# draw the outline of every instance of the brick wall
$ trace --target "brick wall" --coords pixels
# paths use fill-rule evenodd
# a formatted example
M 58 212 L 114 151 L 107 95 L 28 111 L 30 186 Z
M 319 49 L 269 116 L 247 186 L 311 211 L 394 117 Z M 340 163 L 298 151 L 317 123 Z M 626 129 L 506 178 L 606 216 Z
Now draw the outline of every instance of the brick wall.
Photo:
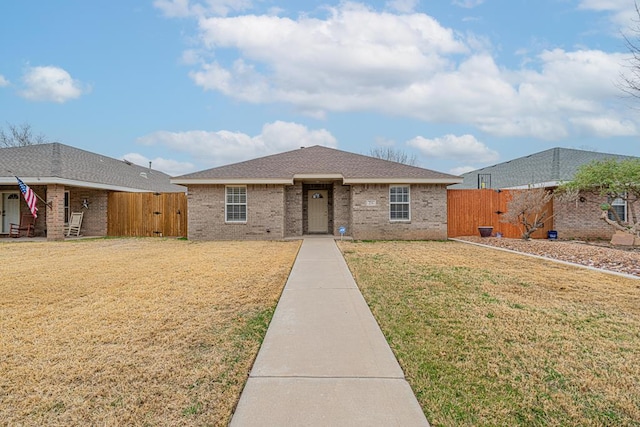
M 309 192 L 319 185 L 297 183 L 291 186 L 271 185 L 247 185 L 247 223 L 240 224 L 224 223 L 225 203 L 225 185 L 197 185 L 189 186 L 188 196 L 189 240 L 220 240 L 277 239 L 302 236 L 305 232 L 305 200 Z M 338 226 L 347 227 L 347 235 L 359 239 L 447 239 L 446 187 L 442 185 L 411 185 L 411 222 L 390 222 L 389 217 L 389 185 L 358 185 L 346 186 L 336 182 L 326 186 L 332 196 L 329 205 L 330 232 L 339 237 Z
M 191 185 L 188 189 L 188 239 L 193 240 L 247 240 L 280 239 L 284 237 L 285 222 L 284 218 L 285 206 L 285 190 L 283 185 L 247 185 L 247 223 L 225 223 L 225 185 Z
M 42 237 L 46 235 L 47 224 L 46 222 L 47 214 L 49 214 L 50 210 L 40 199 L 37 200 L 38 216 L 35 225 L 35 230 L 34 235 Z M 47 200 L 47 186 L 30 186 L 34 192 L 45 200 Z M 20 214 L 27 213 L 31 213 L 26 203 L 22 194 L 18 188 L 18 192 L 20 201 Z
M 334 212 L 333 217 L 334 217 L 332 234 L 335 236 L 340 236 L 338 229 L 341 226 L 346 227 L 346 235 L 350 237 L 352 232 L 351 225 L 351 204 L 350 202 L 351 190 L 350 186 L 341 184 L 341 182 L 334 182 L 333 187 L 333 208 Z
M 285 186 L 285 218 L 286 224 L 285 233 L 285 237 L 299 237 L 303 235 L 303 217 L 302 206 L 303 188 L 302 183 L 297 183 L 290 186 Z
M 47 239 L 55 241 L 64 239 L 64 198 L 65 188 L 63 185 L 53 184 L 49 184 L 47 187 L 47 201 L 51 206 L 51 208 L 47 207 L 46 217 Z
M 606 202 L 607 198 L 594 193 L 580 193 L 585 201 L 560 202 L 554 199 L 554 227 L 558 232 L 559 239 L 601 239 L 610 240 L 616 230 L 601 219 L 601 213 L 600 204 Z M 640 211 L 640 206 L 636 206 L 637 210 Z
M 419 185 L 415 184 L 410 186 L 410 198 L 411 220 L 407 222 L 391 222 L 389 218 L 389 185 L 367 184 L 351 185 L 351 196 L 352 210 L 351 223 L 352 231 L 351 236 L 356 239 L 395 239 L 414 240 L 447 239 L 447 202 L 446 185 Z
M 107 236 L 107 230 L 108 191 L 104 190 L 91 189 L 74 187 L 66 187 L 69 192 L 69 215 L 73 212 L 84 212 L 81 228 L 81 235 L 86 236 Z M 81 203 L 86 199 L 88 203 L 88 209 L 83 207 Z

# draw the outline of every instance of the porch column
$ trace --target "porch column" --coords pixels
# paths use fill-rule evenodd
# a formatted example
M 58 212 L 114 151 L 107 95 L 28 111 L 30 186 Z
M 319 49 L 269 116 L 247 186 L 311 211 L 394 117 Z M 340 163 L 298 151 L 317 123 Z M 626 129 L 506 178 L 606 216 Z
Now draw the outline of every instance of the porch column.
M 47 202 L 50 203 L 52 208 L 45 207 L 46 211 L 47 241 L 58 241 L 64 239 L 64 196 L 65 188 L 63 185 L 51 184 L 47 186 Z

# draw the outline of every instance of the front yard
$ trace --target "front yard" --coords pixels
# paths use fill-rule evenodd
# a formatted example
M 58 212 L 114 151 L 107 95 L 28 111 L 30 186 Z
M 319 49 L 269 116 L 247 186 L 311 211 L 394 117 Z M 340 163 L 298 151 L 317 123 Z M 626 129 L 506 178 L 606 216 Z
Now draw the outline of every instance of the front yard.
M 1 425 L 226 425 L 243 386 L 301 242 L 193 242 L 159 239 L 99 239 L 56 243 L 0 243 L 0 421 Z M 359 286 L 390 343 L 431 424 L 435 426 L 485 425 L 640 426 L 640 280 L 634 280 L 455 242 L 344 242 L 339 244 Z
M 567 426 L 640 426 L 640 280 L 629 279 L 494 250 L 453 242 L 341 242 L 340 246 L 359 286 L 397 357 L 429 421 L 435 426 L 522 425 Z
M 299 248 L 300 242 L 219 242 L 203 243 L 158 239 L 102 239 L 57 243 L 0 243 L 0 411 L 1 425 L 227 425 Z

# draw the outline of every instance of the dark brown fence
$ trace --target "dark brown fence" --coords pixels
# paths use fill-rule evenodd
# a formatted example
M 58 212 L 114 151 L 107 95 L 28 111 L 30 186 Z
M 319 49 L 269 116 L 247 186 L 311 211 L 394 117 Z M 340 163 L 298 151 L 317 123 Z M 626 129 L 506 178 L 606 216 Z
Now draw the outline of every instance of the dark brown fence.
M 108 236 L 147 237 L 187 237 L 187 199 L 185 193 L 133 193 L 115 192 L 109 194 L 108 203 Z
M 448 190 L 447 194 L 448 210 L 448 237 L 473 236 L 479 236 L 478 226 L 493 226 L 493 234 L 500 233 L 507 238 L 520 238 L 522 234 L 521 228 L 501 221 L 503 215 L 507 210 L 507 204 L 516 190 L 505 190 L 499 191 L 488 189 L 480 189 L 476 190 Z M 537 231 L 531 236 L 535 238 L 547 238 L 547 231 L 553 230 L 553 219 L 547 221 L 543 229 Z M 553 215 L 553 201 L 550 201 L 545 208 L 548 216 Z

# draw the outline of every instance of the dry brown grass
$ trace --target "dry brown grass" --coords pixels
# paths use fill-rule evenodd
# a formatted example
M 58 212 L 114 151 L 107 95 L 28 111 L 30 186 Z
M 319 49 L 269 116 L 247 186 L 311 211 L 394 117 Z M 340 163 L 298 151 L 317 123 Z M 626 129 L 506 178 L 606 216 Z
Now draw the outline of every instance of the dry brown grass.
M 484 248 L 452 242 L 395 242 L 361 243 L 341 242 L 341 247 L 358 284 L 398 358 L 429 420 L 434 426 L 485 425 L 540 425 L 561 426 L 640 425 L 640 281 L 615 276 Z
M 156 239 L 117 239 L 51 243 L 0 243 L 0 425 L 226 425 L 237 400 L 298 250 L 300 242 L 216 242 L 204 243 Z

